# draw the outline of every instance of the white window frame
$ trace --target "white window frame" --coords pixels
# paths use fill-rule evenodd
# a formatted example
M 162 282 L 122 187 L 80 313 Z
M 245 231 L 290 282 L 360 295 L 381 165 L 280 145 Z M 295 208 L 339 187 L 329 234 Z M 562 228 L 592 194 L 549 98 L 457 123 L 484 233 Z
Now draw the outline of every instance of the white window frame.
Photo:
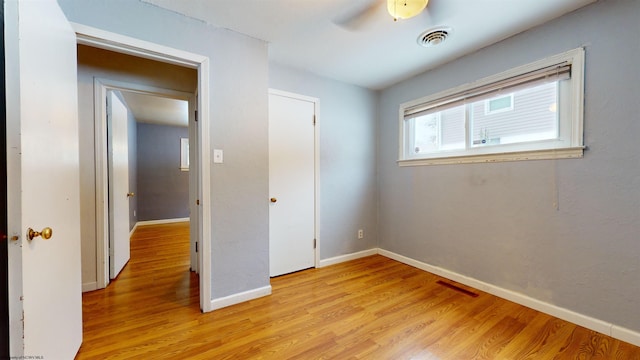
M 540 60 L 491 76 L 432 95 L 401 104 L 399 108 L 399 166 L 410 166 L 511 161 L 574 158 L 582 158 L 584 153 L 583 136 L 584 62 L 584 48 L 579 48 Z M 407 110 L 470 92 L 471 90 L 497 83 L 505 80 L 559 64 L 566 64 L 571 66 L 571 75 L 570 79 L 560 82 L 558 99 L 562 99 L 563 106 L 559 106 L 559 139 L 478 147 L 474 147 L 468 144 L 464 150 L 450 151 L 445 151 L 416 155 L 411 153 L 410 149 L 411 145 L 408 137 L 411 127 L 405 117 Z M 469 138 L 468 115 L 466 121 L 466 138 Z

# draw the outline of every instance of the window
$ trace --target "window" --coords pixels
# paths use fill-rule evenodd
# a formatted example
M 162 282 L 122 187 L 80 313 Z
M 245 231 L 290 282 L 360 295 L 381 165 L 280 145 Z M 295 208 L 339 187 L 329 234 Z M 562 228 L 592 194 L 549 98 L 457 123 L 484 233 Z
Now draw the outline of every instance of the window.
M 501 96 L 491 99 L 485 101 L 485 115 L 495 114 L 500 112 L 513 110 L 513 93 L 505 96 Z
M 401 105 L 400 114 L 401 147 L 399 165 L 404 166 L 541 159 L 571 158 L 582 157 L 584 150 L 582 128 L 583 74 L 584 50 L 579 48 L 459 87 Z
M 180 138 L 180 170 L 183 171 L 189 171 L 189 139 L 187 138 Z

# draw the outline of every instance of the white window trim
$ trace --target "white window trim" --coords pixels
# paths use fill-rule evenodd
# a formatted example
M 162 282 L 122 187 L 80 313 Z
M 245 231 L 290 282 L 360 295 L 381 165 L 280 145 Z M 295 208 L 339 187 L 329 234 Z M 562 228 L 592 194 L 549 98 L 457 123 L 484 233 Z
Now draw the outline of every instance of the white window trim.
M 584 153 L 583 136 L 584 57 L 584 48 L 578 48 L 566 52 L 511 69 L 507 71 L 428 96 L 401 104 L 399 108 L 399 166 L 410 166 L 475 163 L 574 158 L 582 158 Z M 405 143 L 405 110 L 414 107 L 472 89 L 562 62 L 568 62 L 572 66 L 571 84 L 560 91 L 570 91 L 570 100 L 571 106 L 565 106 L 561 111 L 568 112 L 561 115 L 561 140 L 545 141 L 481 147 L 457 152 L 440 152 L 414 158 L 410 158 L 405 154 L 407 147 Z

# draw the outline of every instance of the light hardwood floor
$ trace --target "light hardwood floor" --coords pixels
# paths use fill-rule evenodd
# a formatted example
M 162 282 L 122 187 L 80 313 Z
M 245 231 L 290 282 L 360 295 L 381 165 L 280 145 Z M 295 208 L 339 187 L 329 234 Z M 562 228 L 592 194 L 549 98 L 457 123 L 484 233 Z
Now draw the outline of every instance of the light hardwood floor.
M 117 280 L 106 289 L 84 294 L 84 342 L 76 359 L 416 359 L 601 359 L 640 360 L 640 348 L 465 286 L 460 287 L 478 295 L 474 297 L 437 283 L 444 279 L 381 256 L 373 256 L 324 268 L 308 270 L 272 279 L 273 295 L 204 314 L 199 311 L 197 276 L 189 272 L 188 223 L 138 227 L 131 241 L 131 259 Z

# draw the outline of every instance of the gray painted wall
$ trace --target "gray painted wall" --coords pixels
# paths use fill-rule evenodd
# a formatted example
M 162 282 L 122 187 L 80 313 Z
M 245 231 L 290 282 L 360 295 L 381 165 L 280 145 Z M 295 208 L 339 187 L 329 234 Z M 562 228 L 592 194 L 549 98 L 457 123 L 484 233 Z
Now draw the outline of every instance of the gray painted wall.
M 212 234 L 211 273 L 212 299 L 269 286 L 268 245 L 268 107 L 267 87 L 268 77 L 267 46 L 265 42 L 228 30 L 214 27 L 140 1 L 82 0 L 59 0 L 59 4 L 70 21 L 166 46 L 206 56 L 210 59 L 209 86 L 210 117 L 202 120 L 210 122 L 210 137 L 212 149 L 224 149 L 224 164 L 211 164 L 211 198 L 202 200 L 202 206 L 210 206 Z
M 82 281 L 86 288 L 92 288 L 95 284 L 97 277 L 96 268 L 96 236 L 95 155 L 94 122 L 94 78 L 101 78 L 162 88 L 190 92 L 197 86 L 197 72 L 193 70 L 124 55 L 84 46 L 78 46 L 78 79 L 80 151 L 81 233 Z M 130 149 L 135 148 L 136 138 L 130 136 Z M 135 151 L 130 151 L 130 163 L 135 161 Z M 130 226 L 135 225 L 135 218 L 130 218 Z M 132 120 L 130 130 L 135 131 L 135 124 Z M 137 192 L 136 186 L 132 183 L 132 191 Z M 135 171 L 130 171 L 130 177 L 135 175 Z M 135 206 L 136 200 L 135 196 L 131 205 Z M 132 207 L 130 215 L 134 212 Z
M 320 258 L 325 259 L 377 247 L 378 237 L 377 230 L 376 157 L 376 108 L 377 94 L 370 90 L 320 77 L 304 72 L 275 64 L 269 64 L 269 86 L 274 89 L 291 92 L 319 99 L 320 163 L 319 189 L 320 221 Z M 363 229 L 365 233 L 364 239 L 357 239 L 357 229 Z
M 169 126 L 143 123 L 137 123 L 137 179 L 139 184 L 137 193 L 138 221 L 183 218 L 189 217 L 189 172 L 180 170 L 180 138 L 188 138 L 188 127 Z
M 638 67 L 640 56 L 640 2 L 631 0 L 602 1 L 389 88 L 382 92 L 379 105 L 379 247 L 599 319 L 639 331 L 640 266 L 640 153 L 637 148 L 640 131 L 640 73 Z M 402 103 L 581 46 L 586 47 L 585 144 L 589 147 L 583 159 L 433 166 L 398 168 L 398 106 Z

